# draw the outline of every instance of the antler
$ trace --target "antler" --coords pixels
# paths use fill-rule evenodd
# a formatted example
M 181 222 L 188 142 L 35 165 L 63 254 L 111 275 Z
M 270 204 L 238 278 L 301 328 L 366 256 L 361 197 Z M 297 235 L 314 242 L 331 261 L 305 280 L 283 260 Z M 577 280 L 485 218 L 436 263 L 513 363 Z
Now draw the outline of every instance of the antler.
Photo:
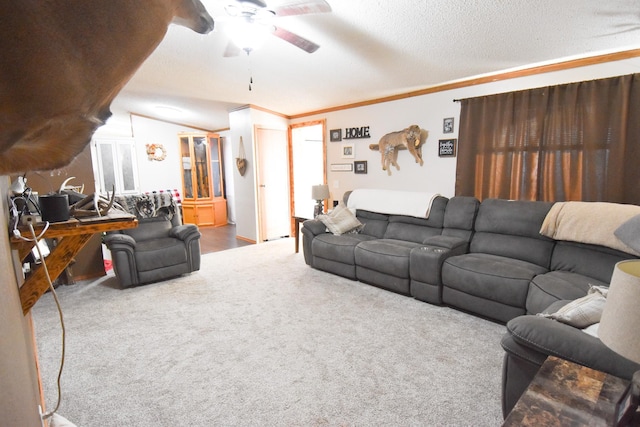
M 111 199 L 107 199 L 101 196 L 97 193 L 88 196 L 71 206 L 70 211 L 71 215 L 75 217 L 105 216 L 114 205 L 115 197 L 115 192 L 112 192 Z

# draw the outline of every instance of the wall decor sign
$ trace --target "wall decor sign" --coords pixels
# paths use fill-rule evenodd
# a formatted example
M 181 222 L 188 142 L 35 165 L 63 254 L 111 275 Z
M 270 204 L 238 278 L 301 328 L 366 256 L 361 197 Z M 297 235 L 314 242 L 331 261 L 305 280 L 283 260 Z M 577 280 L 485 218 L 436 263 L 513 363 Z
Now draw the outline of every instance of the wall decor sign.
M 443 119 L 443 133 L 453 133 L 454 131 L 454 119 L 455 118 L 452 117 Z
M 333 129 L 331 130 L 330 131 L 330 141 L 333 142 L 337 142 L 342 140 L 342 129 Z
M 362 127 L 357 127 L 345 128 L 345 134 L 344 139 L 355 139 L 370 138 L 370 126 L 364 126 Z
M 331 164 L 330 167 L 331 171 L 338 172 L 349 172 L 353 171 L 353 164 L 351 163 L 343 163 L 341 164 Z
M 441 157 L 455 157 L 456 153 L 456 149 L 457 139 L 445 139 L 439 140 L 438 149 L 438 155 Z
M 354 164 L 354 173 L 357 174 L 367 174 L 367 161 L 355 161 Z
M 166 159 L 167 152 L 165 148 L 162 144 L 153 143 L 151 144 L 146 144 L 146 152 L 148 156 L 148 160 L 162 161 Z

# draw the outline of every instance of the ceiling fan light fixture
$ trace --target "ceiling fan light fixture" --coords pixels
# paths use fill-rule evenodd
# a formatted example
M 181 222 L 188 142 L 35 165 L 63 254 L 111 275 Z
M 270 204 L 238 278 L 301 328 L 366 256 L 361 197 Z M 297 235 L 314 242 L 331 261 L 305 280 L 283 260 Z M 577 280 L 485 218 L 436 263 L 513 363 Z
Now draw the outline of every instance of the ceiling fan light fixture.
M 272 27 L 258 23 L 253 22 L 251 19 L 239 18 L 233 24 L 227 27 L 227 33 L 231 41 L 238 47 L 248 53 L 262 46 L 268 34 L 273 31 Z

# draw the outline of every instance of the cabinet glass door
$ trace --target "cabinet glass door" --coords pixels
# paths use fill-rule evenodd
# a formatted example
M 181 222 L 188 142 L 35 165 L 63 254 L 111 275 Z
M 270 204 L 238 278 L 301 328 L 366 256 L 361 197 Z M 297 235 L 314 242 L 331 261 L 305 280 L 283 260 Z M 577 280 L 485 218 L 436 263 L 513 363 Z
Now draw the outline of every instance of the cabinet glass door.
M 212 173 L 213 189 L 214 197 L 220 197 L 223 195 L 222 188 L 221 167 L 220 150 L 219 145 L 220 141 L 218 137 L 209 137 L 211 152 Z
M 207 147 L 207 142 L 206 137 L 195 136 L 193 137 L 194 157 L 194 164 L 195 170 L 197 198 L 206 198 L 210 197 L 209 178 L 208 169 L 209 157 Z
M 184 191 L 183 197 L 189 199 L 194 198 L 193 186 L 191 154 L 190 155 L 189 138 L 187 137 L 180 137 L 180 147 L 182 164 Z

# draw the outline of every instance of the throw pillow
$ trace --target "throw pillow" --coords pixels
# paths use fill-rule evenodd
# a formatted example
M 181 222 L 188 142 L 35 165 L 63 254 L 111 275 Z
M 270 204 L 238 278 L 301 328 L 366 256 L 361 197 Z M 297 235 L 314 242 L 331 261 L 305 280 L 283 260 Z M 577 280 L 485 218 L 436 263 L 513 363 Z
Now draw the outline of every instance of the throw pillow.
M 323 223 L 332 234 L 336 235 L 340 235 L 362 227 L 362 224 L 348 208 L 346 208 L 342 205 L 339 205 L 326 215 L 318 215 L 317 219 Z
M 592 286 L 586 296 L 575 300 L 567 304 L 553 313 L 542 315 L 544 316 L 572 326 L 578 328 L 582 329 L 599 322 L 605 305 L 607 289 L 602 287 Z
M 614 235 L 623 243 L 627 246 L 632 249 L 637 253 L 640 253 L 640 215 L 636 215 L 622 224 L 614 231 Z

